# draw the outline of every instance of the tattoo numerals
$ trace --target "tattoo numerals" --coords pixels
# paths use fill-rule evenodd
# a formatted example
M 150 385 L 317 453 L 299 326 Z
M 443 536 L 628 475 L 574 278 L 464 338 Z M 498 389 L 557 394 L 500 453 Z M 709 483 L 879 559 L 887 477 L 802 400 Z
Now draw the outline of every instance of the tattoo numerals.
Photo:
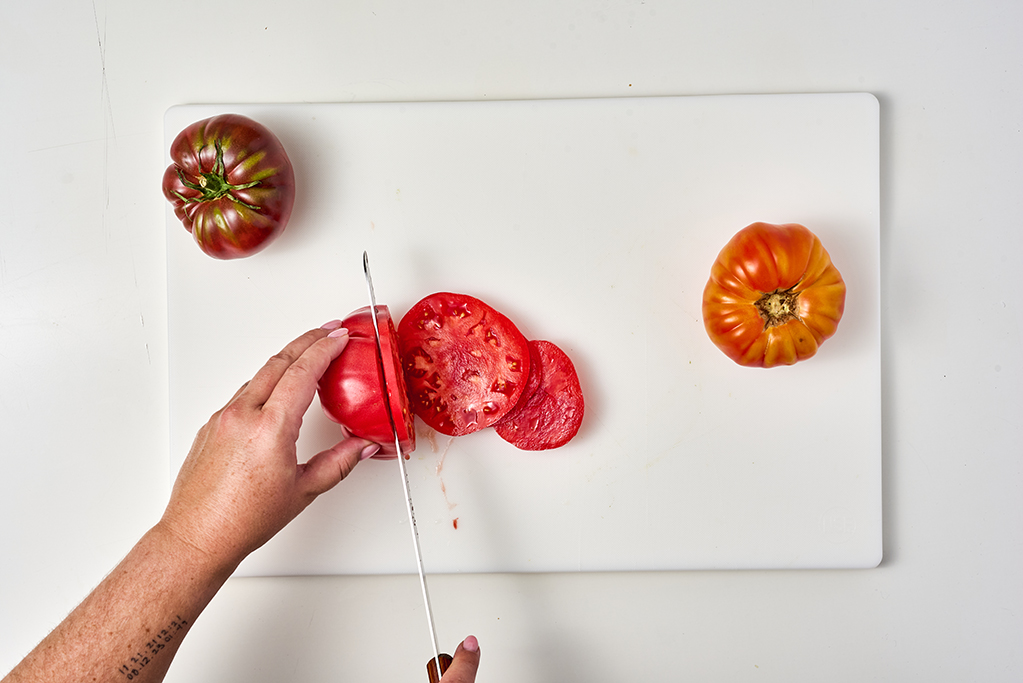
M 143 652 L 139 652 L 130 658 L 128 663 L 121 665 L 117 671 L 129 681 L 140 675 L 143 668 L 168 644 L 173 640 L 176 634 L 188 625 L 187 621 L 178 616 L 168 627 L 159 631 L 157 635 L 145 644 Z

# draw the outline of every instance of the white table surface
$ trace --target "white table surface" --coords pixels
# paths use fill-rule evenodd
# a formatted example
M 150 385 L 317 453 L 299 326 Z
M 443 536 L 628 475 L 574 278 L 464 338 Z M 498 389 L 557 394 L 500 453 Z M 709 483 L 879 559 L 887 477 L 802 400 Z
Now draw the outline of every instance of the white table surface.
M 6 672 L 89 591 L 159 516 L 168 494 L 167 342 L 162 120 L 170 105 L 206 102 L 352 102 L 866 91 L 881 101 L 881 166 L 884 561 L 872 570 L 434 576 L 431 583 L 440 638 L 447 644 L 475 632 L 483 647 L 480 681 L 767 681 L 960 680 L 1015 681 L 1023 677 L 1023 353 L 1023 314 L 1017 288 L 1023 269 L 1023 4 L 1008 2 L 647 2 L 272 2 L 178 3 L 163 12 L 140 2 L 41 2 L 0 4 L 0 107 L 5 153 L 0 168 L 0 645 L 0 672 Z M 232 579 L 200 618 L 171 669 L 168 681 L 416 680 L 426 659 L 418 585 L 413 576 Z

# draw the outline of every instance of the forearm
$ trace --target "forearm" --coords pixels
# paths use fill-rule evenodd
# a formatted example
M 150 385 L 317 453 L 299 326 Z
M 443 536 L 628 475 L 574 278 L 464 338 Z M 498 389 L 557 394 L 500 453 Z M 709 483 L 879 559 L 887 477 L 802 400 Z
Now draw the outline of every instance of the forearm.
M 180 540 L 159 525 L 148 532 L 99 586 L 0 683 L 124 682 L 129 680 L 141 683 L 162 680 L 185 635 L 195 620 L 233 571 L 234 564 L 217 561 Z
M 379 446 L 361 438 L 347 438 L 299 465 L 295 446 L 302 420 L 314 397 L 318 380 L 347 344 L 347 331 L 336 321 L 301 336 L 277 354 L 200 430 L 180 472 L 161 522 L 148 532 L 102 583 L 0 683 L 152 682 L 162 680 L 191 625 L 247 553 L 263 545 L 319 495 L 335 486 L 362 458 L 371 456 Z

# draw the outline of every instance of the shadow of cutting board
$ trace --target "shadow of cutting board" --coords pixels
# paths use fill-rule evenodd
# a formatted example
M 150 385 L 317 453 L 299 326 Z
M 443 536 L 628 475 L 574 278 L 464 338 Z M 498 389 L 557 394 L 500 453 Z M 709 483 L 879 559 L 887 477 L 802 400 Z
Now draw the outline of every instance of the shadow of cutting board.
M 428 572 L 490 572 L 871 567 L 881 558 L 881 439 L 879 317 L 879 121 L 877 100 L 868 94 L 832 94 L 452 103 L 213 105 L 173 107 L 165 116 L 166 146 L 189 123 L 218 113 L 237 112 L 263 122 L 281 138 L 295 166 L 299 194 L 289 227 L 279 240 L 252 258 L 223 263 L 204 256 L 167 207 L 172 467 L 176 473 L 198 428 L 274 353 L 305 330 L 367 304 L 360 255 L 369 250 L 379 299 L 397 319 L 421 297 L 442 290 L 474 294 L 508 315 L 529 338 L 553 340 L 574 358 L 588 403 L 579 437 L 562 449 L 540 453 L 518 451 L 490 430 L 454 440 L 420 427 L 408 469 Z M 709 343 L 701 319 L 701 294 L 714 258 L 733 233 L 757 220 L 804 223 L 819 235 L 848 283 L 847 310 L 837 333 L 810 362 L 768 370 L 740 368 Z M 368 461 L 241 566 L 239 575 L 408 573 L 415 571 L 397 462 Z M 341 438 L 314 401 L 298 445 L 303 459 Z

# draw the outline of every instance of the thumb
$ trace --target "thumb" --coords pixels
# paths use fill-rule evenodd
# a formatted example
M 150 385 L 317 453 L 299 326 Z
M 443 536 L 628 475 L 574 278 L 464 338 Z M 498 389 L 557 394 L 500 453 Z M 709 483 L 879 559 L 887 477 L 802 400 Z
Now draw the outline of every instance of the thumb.
M 475 681 L 480 659 L 479 645 L 477 639 L 470 635 L 457 647 L 451 663 L 441 679 L 441 683 L 471 683 Z
M 314 498 L 331 489 L 348 476 L 358 463 L 379 451 L 380 445 L 365 439 L 352 437 L 345 439 L 331 448 L 316 454 L 300 467 L 300 486 L 304 493 Z

